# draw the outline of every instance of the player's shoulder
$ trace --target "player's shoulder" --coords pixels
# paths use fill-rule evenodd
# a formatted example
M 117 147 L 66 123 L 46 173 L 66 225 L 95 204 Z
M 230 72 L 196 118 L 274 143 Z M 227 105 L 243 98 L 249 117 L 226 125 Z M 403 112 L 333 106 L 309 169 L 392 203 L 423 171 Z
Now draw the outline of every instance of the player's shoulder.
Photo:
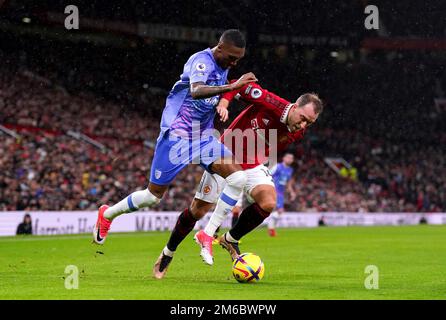
M 215 62 L 215 61 L 212 56 L 212 52 L 209 48 L 195 53 L 190 57 L 188 62 L 194 65 L 203 64 L 205 65 L 205 68 L 214 68 Z M 199 71 L 203 71 L 205 70 L 201 70 Z

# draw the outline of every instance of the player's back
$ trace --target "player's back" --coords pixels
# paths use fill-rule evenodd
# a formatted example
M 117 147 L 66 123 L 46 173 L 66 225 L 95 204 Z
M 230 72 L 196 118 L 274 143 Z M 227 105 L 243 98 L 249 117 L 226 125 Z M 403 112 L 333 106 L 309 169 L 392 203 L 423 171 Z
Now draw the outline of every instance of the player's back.
M 227 81 L 227 76 L 228 70 L 223 69 L 216 63 L 211 50 L 209 48 L 192 55 L 185 64 L 180 78 L 173 86 L 167 98 L 161 121 L 161 135 L 168 129 L 185 132 L 190 138 L 194 134 L 199 134 L 206 129 L 213 128 L 213 124 L 215 113 L 215 108 L 219 101 L 219 95 L 204 99 L 193 99 L 190 92 L 190 83 L 202 82 L 207 85 L 214 86 L 224 85 Z

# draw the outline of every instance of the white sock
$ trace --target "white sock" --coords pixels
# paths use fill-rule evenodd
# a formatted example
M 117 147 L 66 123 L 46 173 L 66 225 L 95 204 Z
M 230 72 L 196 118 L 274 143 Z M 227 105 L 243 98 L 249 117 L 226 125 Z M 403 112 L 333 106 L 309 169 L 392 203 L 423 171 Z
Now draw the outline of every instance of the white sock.
M 240 197 L 244 186 L 246 183 L 246 175 L 244 171 L 238 171 L 226 177 L 227 184 L 223 190 L 218 201 L 209 221 L 204 230 L 207 235 L 212 236 L 214 235 L 218 227 L 220 227 L 222 223 L 229 213 L 231 213 L 233 208 L 236 204 Z
M 153 195 L 148 189 L 138 191 L 134 192 L 130 195 L 113 206 L 108 208 L 104 213 L 104 217 L 110 220 L 112 220 L 118 216 L 125 213 L 133 212 L 145 207 L 151 207 L 160 202 L 160 199 Z
M 279 219 L 279 215 L 278 211 L 275 211 L 271 213 L 271 216 L 268 223 L 268 229 L 275 229 L 276 226 Z
M 164 255 L 166 255 L 170 257 L 173 257 L 174 253 L 176 252 L 174 251 L 169 250 L 167 246 L 165 246 L 165 248 L 163 250 Z
M 231 236 L 230 232 L 227 232 L 225 235 L 227 241 L 231 242 L 236 243 L 239 241 L 235 239 Z

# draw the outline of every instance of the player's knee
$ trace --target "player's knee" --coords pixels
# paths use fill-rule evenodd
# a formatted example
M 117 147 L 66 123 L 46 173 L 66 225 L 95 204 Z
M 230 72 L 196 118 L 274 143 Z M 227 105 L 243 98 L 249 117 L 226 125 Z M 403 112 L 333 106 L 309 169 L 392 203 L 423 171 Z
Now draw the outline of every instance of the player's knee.
M 200 220 L 201 219 L 207 214 L 208 210 L 206 208 L 202 208 L 196 207 L 191 206 L 190 211 L 192 215 L 196 220 Z
M 159 200 L 163 198 L 165 191 L 166 193 L 167 188 L 153 185 L 154 184 L 149 184 L 149 186 L 146 190 L 148 191 L 148 193 L 154 196 Z
M 147 206 L 151 206 L 155 205 L 159 203 L 162 197 L 162 194 L 161 197 L 159 197 L 155 194 L 149 190 L 149 188 L 146 189 L 142 191 L 144 191 L 143 196 L 142 203 L 144 207 Z
M 273 200 L 275 199 L 265 199 L 265 200 L 258 203 L 259 207 L 270 214 L 273 212 L 276 206 L 276 201 Z
M 246 173 L 243 171 L 236 171 L 228 176 L 226 179 L 227 184 L 233 187 L 241 189 L 246 185 L 248 179 Z
M 200 220 L 202 218 L 208 213 L 212 206 L 212 204 L 205 204 L 199 201 L 196 201 L 195 198 L 190 206 L 190 212 L 192 215 L 196 220 Z

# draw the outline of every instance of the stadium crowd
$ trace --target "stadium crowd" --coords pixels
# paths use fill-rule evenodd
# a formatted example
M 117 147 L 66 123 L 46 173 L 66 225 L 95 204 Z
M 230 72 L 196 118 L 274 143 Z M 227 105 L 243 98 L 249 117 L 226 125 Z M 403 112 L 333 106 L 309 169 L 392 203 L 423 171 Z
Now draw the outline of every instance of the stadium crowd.
M 290 99 L 295 99 L 295 92 L 316 91 L 327 102 L 327 108 L 317 125 L 311 129 L 303 143 L 290 149 L 296 156 L 295 171 L 297 198 L 292 202 L 287 198 L 286 209 L 290 211 L 415 212 L 446 211 L 446 163 L 443 146 L 446 142 L 444 110 L 435 109 L 433 98 L 441 95 L 444 84 L 444 68 L 439 67 L 441 60 L 422 60 L 416 55 L 397 55 L 390 60 L 379 55 L 368 57 L 366 63 L 357 61 L 338 63 L 329 55 L 313 57 L 315 63 L 302 60 L 300 53 L 278 46 L 273 50 L 253 52 L 252 57 L 240 69 L 253 69 L 264 86 Z M 5 63 L 0 66 L 0 124 L 18 133 L 19 139 L 0 132 L 1 151 L 0 156 L 0 210 L 95 210 L 101 203 L 115 203 L 130 192 L 146 186 L 155 141 L 159 131 L 159 119 L 167 90 L 165 76 L 160 82 L 165 91 L 152 90 L 154 79 L 133 78 L 137 72 L 131 61 L 122 62 L 128 82 L 116 76 L 116 69 L 101 67 L 101 57 L 92 55 L 90 65 L 97 64 L 99 70 L 79 67 L 67 70 L 55 51 L 44 53 L 45 61 L 30 57 L 30 53 L 13 54 L 0 50 L 0 57 Z M 155 210 L 177 210 L 189 204 L 202 172 L 200 166 L 190 166 L 177 177 L 165 198 Z M 324 161 L 324 157 L 343 157 L 358 171 L 354 176 L 344 177 L 337 174 Z M 87 141 L 69 136 L 70 131 L 83 133 L 106 147 L 98 148 Z M 164 74 L 169 75 L 179 71 L 173 63 Z M 288 71 L 291 67 L 302 75 L 296 80 Z M 233 116 L 241 109 L 239 104 L 232 111 Z

